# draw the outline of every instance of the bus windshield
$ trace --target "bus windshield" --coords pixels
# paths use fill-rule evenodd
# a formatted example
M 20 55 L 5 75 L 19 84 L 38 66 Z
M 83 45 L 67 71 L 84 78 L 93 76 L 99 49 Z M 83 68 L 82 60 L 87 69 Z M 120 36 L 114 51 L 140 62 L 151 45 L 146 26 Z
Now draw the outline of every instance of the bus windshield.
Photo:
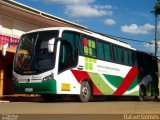
M 31 33 L 25 34 L 21 37 L 19 45 L 17 49 L 16 56 L 15 54 L 15 59 L 13 69 L 16 73 L 21 74 L 37 74 L 50 70 L 54 68 L 55 54 L 55 52 L 51 53 L 48 52 L 48 41 L 53 38 L 58 36 L 59 31 L 55 31 L 51 30 L 53 31 L 44 31 Z

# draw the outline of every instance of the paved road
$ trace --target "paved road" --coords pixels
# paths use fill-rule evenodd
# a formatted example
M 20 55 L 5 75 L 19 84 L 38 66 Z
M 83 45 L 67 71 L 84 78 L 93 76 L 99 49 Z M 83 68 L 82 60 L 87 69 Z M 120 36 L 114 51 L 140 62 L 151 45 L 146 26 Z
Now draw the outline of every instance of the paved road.
M 150 101 L 150 100 L 143 102 L 127 100 L 113 101 L 102 101 L 83 103 L 71 101 L 58 101 L 50 103 L 48 103 L 41 101 L 33 100 L 29 102 L 25 99 L 24 102 L 20 101 L 16 102 L 1 102 L 0 105 L 1 120 L 6 120 L 5 117 L 17 117 L 16 114 L 20 117 L 26 118 L 26 120 L 31 118 L 27 117 L 36 118 L 33 120 L 40 120 L 44 118 L 44 116 L 46 120 L 48 120 L 45 115 L 56 118 L 56 120 L 85 120 L 89 119 L 96 120 L 101 120 L 106 117 L 111 119 L 128 118 L 130 114 L 136 114 L 141 115 L 140 117 L 145 114 L 150 115 L 150 114 L 155 115 L 155 120 L 157 117 L 157 120 L 160 119 L 160 101 Z M 31 115 L 23 115 L 25 114 L 33 114 Z M 102 115 L 97 115 L 99 114 L 104 114 Z M 37 116 L 40 117 L 36 119 Z M 75 118 L 79 118 L 80 119 L 75 119 Z M 84 114 L 86 115 L 81 115 Z M 6 116 L 9 115 L 11 116 Z
M 16 102 L 4 103 L 0 103 L 0 113 L 9 113 L 28 114 L 116 114 L 135 113 L 151 113 L 149 114 L 159 113 L 160 115 L 160 103 L 158 102 L 126 102 L 120 101 L 122 102 L 92 102 L 86 103 L 68 102 L 63 102 L 49 103 L 45 103 L 27 102 Z

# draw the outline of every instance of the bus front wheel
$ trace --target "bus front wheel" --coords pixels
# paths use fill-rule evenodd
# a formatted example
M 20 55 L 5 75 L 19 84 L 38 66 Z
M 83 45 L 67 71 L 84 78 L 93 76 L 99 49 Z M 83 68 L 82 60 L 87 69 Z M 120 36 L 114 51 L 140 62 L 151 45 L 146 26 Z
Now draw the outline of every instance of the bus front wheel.
M 90 99 L 92 94 L 91 91 L 91 87 L 89 83 L 89 81 L 83 81 L 81 84 L 81 88 L 79 97 L 81 102 L 88 102 Z
M 55 96 L 53 95 L 48 94 L 44 94 L 42 95 L 41 95 L 44 101 L 47 102 L 53 102 L 55 98 Z

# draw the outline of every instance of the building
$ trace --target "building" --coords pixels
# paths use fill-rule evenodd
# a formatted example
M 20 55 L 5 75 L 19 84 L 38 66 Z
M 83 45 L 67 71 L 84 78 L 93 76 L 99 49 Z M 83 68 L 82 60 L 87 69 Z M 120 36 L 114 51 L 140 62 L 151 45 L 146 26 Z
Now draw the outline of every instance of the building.
M 1 53 L 2 47 L 5 43 L 12 42 L 18 42 L 21 35 L 26 32 L 34 29 L 48 27 L 56 27 L 60 26 L 67 27 L 72 27 L 80 29 L 88 29 L 85 27 L 80 25 L 66 20 L 38 10 L 33 8 L 17 2 L 13 0 L 0 0 L 0 52 Z M 0 92 L 0 96 L 4 95 L 13 94 L 12 85 L 12 64 L 14 55 L 16 48 L 16 46 L 15 45 L 11 45 L 7 50 L 7 54 L 4 58 L 0 53 Z

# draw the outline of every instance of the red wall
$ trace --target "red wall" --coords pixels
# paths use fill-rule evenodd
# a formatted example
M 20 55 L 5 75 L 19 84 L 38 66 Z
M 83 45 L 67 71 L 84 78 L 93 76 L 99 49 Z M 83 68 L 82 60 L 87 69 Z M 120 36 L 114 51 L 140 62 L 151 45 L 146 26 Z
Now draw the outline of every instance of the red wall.
M 2 46 L 7 43 L 10 42 L 19 42 L 19 38 L 16 38 L 3 35 L 0 35 L 0 46 Z M 9 48 L 16 49 L 17 45 L 10 45 Z

